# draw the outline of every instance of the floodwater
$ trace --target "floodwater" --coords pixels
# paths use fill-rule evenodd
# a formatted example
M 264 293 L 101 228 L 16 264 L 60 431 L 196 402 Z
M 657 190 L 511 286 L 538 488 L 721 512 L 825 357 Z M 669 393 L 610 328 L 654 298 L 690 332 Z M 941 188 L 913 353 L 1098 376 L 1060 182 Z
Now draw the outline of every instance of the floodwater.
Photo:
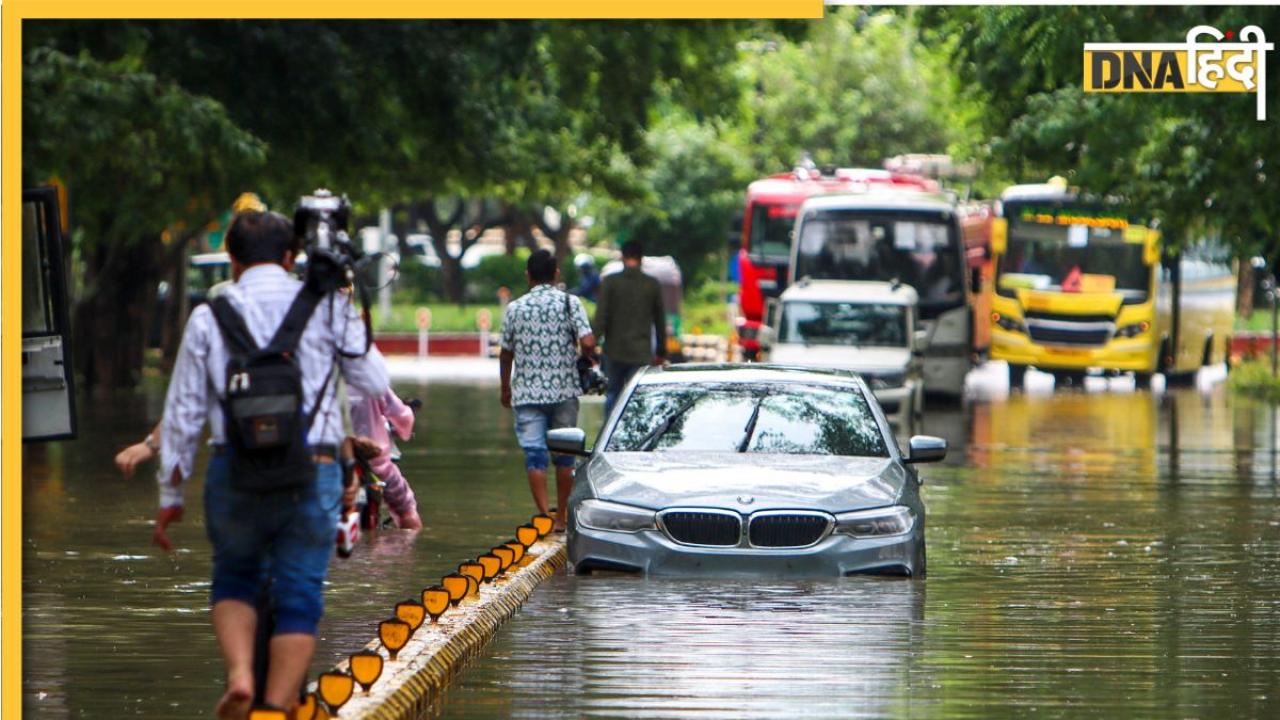
M 953 449 L 945 464 L 925 466 L 929 559 L 928 579 L 845 578 L 822 581 L 671 579 L 557 576 L 542 586 L 446 693 L 434 713 L 446 717 L 1022 717 L 1280 717 L 1280 497 L 1276 469 L 1275 409 L 1230 396 L 1222 385 L 1149 394 L 1122 382 L 1057 393 L 1035 385 L 1024 394 L 981 389 L 960 408 L 929 412 L 923 431 L 948 437 Z M 108 465 L 114 449 L 141 436 L 158 411 L 159 392 L 86 410 L 79 441 L 24 449 L 24 706 L 30 717 L 205 716 L 220 692 L 220 664 L 207 622 L 208 552 L 199 510 L 199 481 L 188 489 L 189 515 L 174 533 L 183 551 L 170 557 L 148 546 L 155 494 L 150 476 L 124 482 Z M 404 445 L 404 468 L 417 493 L 428 528 L 419 534 L 385 532 L 333 568 L 316 670 L 367 643 L 391 608 L 468 557 L 506 538 L 532 511 L 519 454 L 493 386 L 432 384 L 399 388 L 426 400 L 419 439 Z M 598 427 L 601 406 L 586 404 L 583 424 Z

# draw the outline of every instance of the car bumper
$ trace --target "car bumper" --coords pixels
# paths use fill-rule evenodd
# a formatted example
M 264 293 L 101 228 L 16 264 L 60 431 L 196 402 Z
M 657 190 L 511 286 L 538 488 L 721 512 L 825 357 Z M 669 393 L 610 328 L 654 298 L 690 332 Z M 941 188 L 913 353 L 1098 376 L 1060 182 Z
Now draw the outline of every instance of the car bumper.
M 1045 370 L 1086 370 L 1092 368 L 1108 370 L 1151 372 L 1155 367 L 1155 356 L 1150 339 L 1113 339 L 1103 346 L 1093 347 L 1062 346 L 1033 343 L 1027 336 L 995 328 L 992 333 L 990 356 L 992 360 L 1004 360 L 1012 364 L 1030 366 Z
M 658 529 L 633 533 L 602 531 L 578 527 L 570 530 L 568 541 L 569 561 L 575 571 L 614 570 L 664 575 L 771 576 L 840 576 L 862 573 L 914 575 L 919 573 L 924 543 L 922 526 L 918 523 L 910 533 L 885 538 L 857 539 L 842 535 L 831 535 L 811 547 L 782 549 L 762 548 L 689 546 L 676 543 Z

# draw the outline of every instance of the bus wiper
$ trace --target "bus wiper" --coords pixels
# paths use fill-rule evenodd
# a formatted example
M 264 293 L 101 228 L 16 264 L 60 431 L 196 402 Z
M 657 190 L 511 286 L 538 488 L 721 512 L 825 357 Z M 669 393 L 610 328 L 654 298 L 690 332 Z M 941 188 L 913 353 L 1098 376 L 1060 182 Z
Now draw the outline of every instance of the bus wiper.
M 769 395 L 765 395 L 760 397 L 755 406 L 747 424 L 744 430 L 745 435 L 738 447 L 738 453 L 745 453 L 750 443 L 759 416 L 760 410 L 764 400 Z
M 640 441 L 638 451 L 651 451 L 661 437 L 671 428 L 675 421 L 681 417 L 696 404 L 697 399 L 691 400 L 667 417 Z

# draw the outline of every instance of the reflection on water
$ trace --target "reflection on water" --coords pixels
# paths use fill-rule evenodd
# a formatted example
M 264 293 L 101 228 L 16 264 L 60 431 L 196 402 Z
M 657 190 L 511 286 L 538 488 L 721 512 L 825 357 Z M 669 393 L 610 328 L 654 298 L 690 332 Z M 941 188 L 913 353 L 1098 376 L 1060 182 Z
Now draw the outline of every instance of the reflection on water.
M 1280 717 L 1280 507 L 1276 482 L 1274 412 L 1216 391 L 1207 394 L 1110 392 L 1015 393 L 928 416 L 924 430 L 947 437 L 955 448 L 945 464 L 925 470 L 930 574 L 926 581 L 854 578 L 799 582 L 767 578 L 759 582 L 558 576 L 543 586 L 449 691 L 435 712 L 450 717 L 999 717 Z M 220 664 L 207 622 L 208 551 L 197 501 L 178 534 L 185 551 L 171 558 L 147 547 L 155 496 L 150 478 L 123 482 L 107 467 L 113 449 L 142 435 L 156 408 L 154 396 L 91 411 L 81 441 L 26 448 L 24 487 L 24 706 L 31 717 L 204 716 L 220 692 Z M 426 397 L 425 433 L 405 447 L 404 468 L 418 495 L 427 527 L 420 534 L 383 533 L 333 570 L 317 670 L 372 639 L 376 622 L 468 555 L 503 539 L 532 511 L 507 413 L 496 406 L 496 388 L 435 386 L 401 390 Z M 586 404 L 587 426 L 599 424 L 599 404 Z

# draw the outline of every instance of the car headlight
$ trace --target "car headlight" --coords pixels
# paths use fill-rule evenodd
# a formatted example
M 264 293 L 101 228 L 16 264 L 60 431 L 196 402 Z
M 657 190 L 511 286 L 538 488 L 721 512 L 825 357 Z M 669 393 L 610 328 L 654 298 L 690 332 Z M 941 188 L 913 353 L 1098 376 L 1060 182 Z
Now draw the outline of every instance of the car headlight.
M 867 377 L 868 382 L 872 389 L 888 389 L 901 387 L 905 384 L 906 376 L 906 372 L 899 372 L 895 373 L 886 373 Z
M 994 323 L 998 326 L 1007 331 L 1026 334 L 1027 330 L 1025 324 L 1019 320 L 1008 316 L 1005 316 L 998 312 L 992 312 L 991 316 Z
M 909 507 L 901 506 L 893 506 L 885 508 L 839 514 L 835 516 L 835 526 L 833 532 L 859 538 L 890 536 L 908 533 L 914 527 L 914 515 Z
M 656 529 L 654 511 L 595 499 L 589 499 L 581 502 L 576 508 L 575 515 L 577 524 L 583 527 L 606 531 L 635 533 L 639 531 Z
M 1120 327 L 1115 334 L 1116 337 L 1125 338 L 1130 338 L 1144 333 L 1151 327 L 1148 322 L 1144 321 L 1135 324 L 1131 324 Z

